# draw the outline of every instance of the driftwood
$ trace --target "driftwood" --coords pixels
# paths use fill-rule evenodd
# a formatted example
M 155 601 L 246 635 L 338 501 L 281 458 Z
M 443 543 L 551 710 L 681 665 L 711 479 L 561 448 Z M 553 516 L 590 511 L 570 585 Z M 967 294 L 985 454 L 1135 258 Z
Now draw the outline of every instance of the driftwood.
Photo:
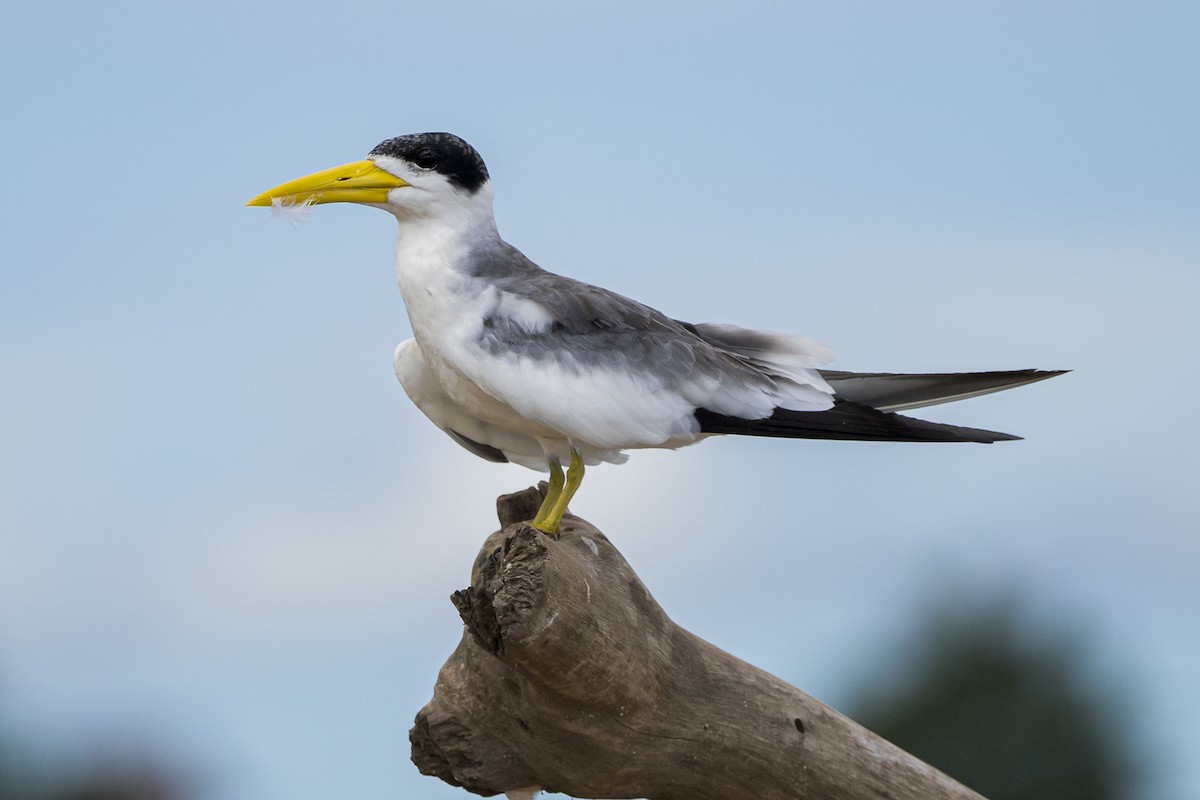
M 466 626 L 462 640 L 440 672 L 431 702 L 419 712 L 411 732 L 412 760 L 422 772 L 484 796 L 532 786 L 585 798 L 648 798 L 652 800 L 822 799 L 855 800 L 982 800 L 981 796 L 789 685 L 694 636 L 671 621 L 608 539 L 584 520 L 567 515 L 559 539 L 551 539 L 524 523 L 541 502 L 540 492 L 532 489 L 498 500 L 502 530 L 488 537 L 472 571 L 472 586 L 452 596 Z

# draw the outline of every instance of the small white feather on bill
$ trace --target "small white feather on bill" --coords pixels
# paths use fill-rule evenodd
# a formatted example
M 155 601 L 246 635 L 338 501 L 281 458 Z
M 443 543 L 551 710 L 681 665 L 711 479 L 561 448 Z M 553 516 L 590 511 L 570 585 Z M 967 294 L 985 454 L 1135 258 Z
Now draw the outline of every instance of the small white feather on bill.
M 298 203 L 288 198 L 274 197 L 271 201 L 271 212 L 273 218 L 284 218 L 294 223 L 302 223 L 308 220 L 313 204 L 311 198 Z

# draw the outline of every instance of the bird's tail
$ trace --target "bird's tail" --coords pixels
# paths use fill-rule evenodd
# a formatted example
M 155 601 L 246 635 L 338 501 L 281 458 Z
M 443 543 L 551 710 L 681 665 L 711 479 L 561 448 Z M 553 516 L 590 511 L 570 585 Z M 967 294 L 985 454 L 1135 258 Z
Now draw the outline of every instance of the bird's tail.
M 922 441 L 991 443 L 998 441 L 1018 440 L 1022 437 L 1003 433 L 931 422 L 876 409 L 856 402 L 838 399 L 831 410 L 819 412 L 794 411 L 778 408 L 767 418 L 750 420 L 724 415 L 701 408 L 694 412 L 703 433 L 728 434 L 805 439 L 918 442 Z
M 1026 369 L 1022 370 L 963 373 L 906 374 L 888 373 L 861 373 L 827 370 L 820 370 L 821 374 L 834 390 L 837 397 L 883 411 L 898 411 L 946 403 L 1021 386 L 1064 374 L 1067 370 L 1044 370 Z

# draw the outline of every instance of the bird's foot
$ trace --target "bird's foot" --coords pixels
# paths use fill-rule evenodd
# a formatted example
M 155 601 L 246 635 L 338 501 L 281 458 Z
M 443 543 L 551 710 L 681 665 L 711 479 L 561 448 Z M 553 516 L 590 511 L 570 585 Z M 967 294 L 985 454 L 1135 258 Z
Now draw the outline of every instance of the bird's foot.
M 552 525 L 546 521 L 540 521 L 536 519 L 530 521 L 530 525 L 544 534 L 554 539 L 560 538 L 560 529 L 561 518 Z
M 558 538 L 562 517 L 567 511 L 567 507 L 582 481 L 585 469 L 583 457 L 572 447 L 570 463 L 564 477 L 557 459 L 551 459 L 551 487 L 541 508 L 531 523 L 533 527 L 554 538 Z

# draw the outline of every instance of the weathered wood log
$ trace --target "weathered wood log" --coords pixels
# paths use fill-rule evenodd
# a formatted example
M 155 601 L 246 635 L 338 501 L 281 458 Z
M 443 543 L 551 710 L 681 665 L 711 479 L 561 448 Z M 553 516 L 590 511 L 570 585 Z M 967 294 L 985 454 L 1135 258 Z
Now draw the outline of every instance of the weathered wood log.
M 560 538 L 553 540 L 524 523 L 540 504 L 541 493 L 532 489 L 498 500 L 502 529 L 487 538 L 472 572 L 472 586 L 452 596 L 466 626 L 462 640 L 440 672 L 431 702 L 419 712 L 411 732 L 412 760 L 422 772 L 485 796 L 533 785 L 583 798 L 648 798 L 652 800 L 833 800 L 982 800 L 981 796 L 789 685 L 694 636 L 670 620 L 605 535 L 578 517 L 565 517 Z

